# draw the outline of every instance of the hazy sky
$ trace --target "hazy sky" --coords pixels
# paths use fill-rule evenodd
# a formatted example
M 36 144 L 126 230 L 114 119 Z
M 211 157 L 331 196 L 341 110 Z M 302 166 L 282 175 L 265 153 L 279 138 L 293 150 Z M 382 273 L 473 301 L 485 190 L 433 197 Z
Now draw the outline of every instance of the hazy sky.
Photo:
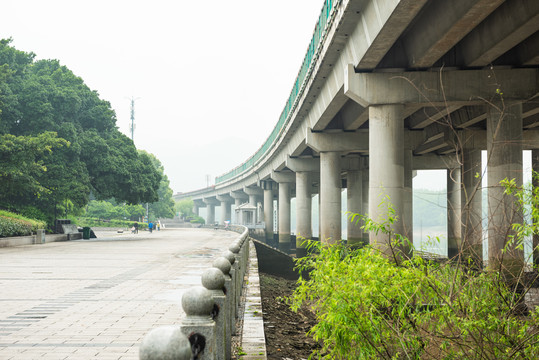
M 323 0 L 238 0 L 234 1 L 212 0 L 199 1 L 171 0 L 140 1 L 136 0 L 3 0 L 0 38 L 12 38 L 17 49 L 35 53 L 38 59 L 57 59 L 82 78 L 89 87 L 99 93 L 101 98 L 110 102 L 117 115 L 117 124 L 120 130 L 130 136 L 130 99 L 135 97 L 135 146 L 156 155 L 163 164 L 174 192 L 195 190 L 206 186 L 206 174 L 213 179 L 243 162 L 261 146 L 276 123 L 297 75 L 323 4 Z

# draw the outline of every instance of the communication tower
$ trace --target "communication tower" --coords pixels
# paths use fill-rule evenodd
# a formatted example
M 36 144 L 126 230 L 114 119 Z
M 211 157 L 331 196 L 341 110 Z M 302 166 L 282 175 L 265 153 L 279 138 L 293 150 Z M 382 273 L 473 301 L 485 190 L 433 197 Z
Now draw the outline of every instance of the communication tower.
M 131 118 L 130 116 L 131 121 L 130 126 L 131 138 L 134 143 L 134 132 L 136 127 L 135 122 L 135 101 L 141 98 L 136 98 L 136 100 L 133 96 L 130 101 L 131 101 Z

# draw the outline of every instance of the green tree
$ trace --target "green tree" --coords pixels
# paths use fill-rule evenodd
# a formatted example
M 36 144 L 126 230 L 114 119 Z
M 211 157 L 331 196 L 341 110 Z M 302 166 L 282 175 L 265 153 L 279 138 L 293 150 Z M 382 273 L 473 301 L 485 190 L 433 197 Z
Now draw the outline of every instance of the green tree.
M 193 208 L 194 204 L 193 200 L 189 198 L 190 199 L 184 199 L 177 202 L 176 201 L 175 209 L 179 214 L 181 218 L 187 218 L 193 215 Z
M 91 191 L 99 199 L 108 199 L 114 197 L 117 201 L 133 204 L 158 201 L 158 192 L 162 175 L 153 165 L 148 155 L 138 153 L 132 141 L 116 129 L 116 116 L 109 103 L 100 99 L 98 94 L 87 87 L 81 78 L 74 75 L 71 71 L 56 60 L 46 60 L 34 61 L 35 54 L 17 50 L 10 46 L 11 40 L 0 40 L 0 134 L 30 137 L 36 137 L 43 133 L 53 132 L 71 146 L 58 148 L 40 158 L 40 166 L 47 170 L 46 174 L 39 172 L 31 178 L 36 182 L 19 182 L 18 196 L 10 198 L 10 207 L 21 210 L 29 204 L 41 212 L 50 213 L 69 208 L 75 211 L 87 205 Z M 33 197 L 36 183 L 40 186 L 41 192 L 39 198 Z M 6 154 L 13 157 L 5 161 L 20 161 L 12 154 Z M 0 193 L 0 198 L 8 196 Z
M 69 143 L 66 140 L 58 138 L 54 132 L 46 132 L 35 136 L 16 136 L 9 134 L 0 135 L 0 206 L 8 209 L 13 208 L 13 204 L 29 205 L 36 198 L 42 198 L 47 196 L 52 192 L 41 179 L 46 176 L 53 170 L 45 160 L 56 151 L 63 147 L 68 147 Z
M 169 186 L 170 184 L 168 178 L 164 172 L 164 168 L 159 160 L 152 154 L 150 154 L 140 149 L 139 154 L 148 156 L 148 157 L 156 170 L 158 171 L 161 176 L 160 184 L 157 192 L 158 194 L 158 201 L 149 204 L 149 208 L 150 218 L 154 219 L 157 218 L 171 218 L 175 216 L 174 207 L 175 203 L 172 197 L 173 193 Z

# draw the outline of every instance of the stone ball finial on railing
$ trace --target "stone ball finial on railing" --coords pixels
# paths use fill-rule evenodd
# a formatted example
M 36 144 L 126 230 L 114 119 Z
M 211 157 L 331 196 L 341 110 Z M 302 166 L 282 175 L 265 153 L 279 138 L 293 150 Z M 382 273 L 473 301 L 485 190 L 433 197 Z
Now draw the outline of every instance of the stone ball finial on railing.
M 228 259 L 224 257 L 219 257 L 211 264 L 214 268 L 219 270 L 224 275 L 225 279 L 225 288 L 226 300 L 228 315 L 228 325 L 227 329 L 229 334 L 235 334 L 236 331 L 235 326 L 236 308 L 235 295 L 236 291 L 235 282 L 234 275 L 235 277 L 235 271 L 232 266 Z M 227 252 L 231 254 L 233 259 L 235 260 L 234 255 L 229 251 Z
M 202 285 L 206 288 L 211 291 L 215 305 L 212 313 L 212 317 L 215 322 L 216 350 L 217 360 L 223 360 L 230 359 L 231 349 L 229 322 L 229 307 L 227 301 L 225 286 L 225 276 L 223 272 L 216 268 L 209 268 L 203 272 L 201 277 Z
M 229 250 L 234 254 L 238 254 L 240 250 L 241 246 L 241 245 L 238 241 L 234 241 L 229 247 Z
M 224 257 L 229 261 L 231 265 L 233 265 L 235 261 L 235 257 L 233 253 L 229 250 L 228 250 L 223 254 L 223 258 Z
M 150 331 L 144 338 L 140 346 L 139 353 L 139 360 L 188 360 L 192 358 L 191 345 L 187 337 L 181 332 L 181 326 L 175 325 L 169 326 L 161 326 Z
M 214 303 L 211 292 L 203 287 L 194 287 L 185 292 L 182 297 L 182 307 L 188 318 L 189 317 L 209 317 L 213 309 Z
M 215 304 L 211 291 L 203 287 L 194 287 L 186 291 L 182 297 L 182 307 L 186 315 L 181 322 L 182 333 L 187 336 L 189 340 L 194 358 L 201 360 L 205 360 L 209 359 L 214 360 L 216 357 L 216 350 L 215 323 L 212 318 L 212 314 Z
M 230 275 L 230 271 L 232 266 L 230 260 L 224 257 L 220 257 L 213 261 L 212 265 L 213 267 L 218 269 L 225 275 Z
M 225 278 L 224 273 L 219 269 L 214 267 L 208 269 L 204 271 L 201 278 L 202 284 L 206 289 L 211 290 L 218 290 L 222 291 L 224 287 L 225 283 Z

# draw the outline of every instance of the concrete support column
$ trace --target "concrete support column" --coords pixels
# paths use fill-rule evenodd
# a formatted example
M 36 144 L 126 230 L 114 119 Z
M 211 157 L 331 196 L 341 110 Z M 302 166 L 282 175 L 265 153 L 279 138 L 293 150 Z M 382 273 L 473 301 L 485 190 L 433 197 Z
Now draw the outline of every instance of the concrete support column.
M 231 206 L 230 202 L 224 201 L 222 201 L 221 204 L 221 219 L 220 224 L 223 225 L 224 225 L 225 221 L 230 220 L 231 218 Z
M 264 211 L 265 233 L 265 240 L 267 244 L 273 244 L 274 231 L 273 226 L 273 200 L 274 196 L 272 187 L 268 189 L 264 189 Z
M 311 188 L 311 180 L 309 172 L 296 172 L 296 257 L 304 257 L 307 253 L 304 245 L 305 239 L 312 239 L 312 230 L 311 211 L 312 207 Z
M 392 225 L 392 232 L 399 234 L 405 234 L 403 218 L 404 200 L 404 136 L 403 105 L 378 105 L 369 107 L 369 168 L 370 172 L 369 193 L 369 215 L 375 222 L 387 222 L 389 205 L 393 208 L 399 220 Z M 409 248 L 403 244 L 393 244 L 386 234 L 371 232 L 370 237 L 370 243 L 391 258 L 400 254 L 409 255 Z
M 363 215 L 362 208 L 363 204 L 362 189 L 363 191 L 362 174 L 360 170 L 348 170 L 347 175 L 347 211 L 351 214 L 356 214 Z M 347 241 L 349 245 L 356 246 L 362 245 L 363 239 L 363 232 L 361 227 L 364 223 L 357 218 L 353 221 L 348 221 L 347 232 Z M 356 159 L 359 163 L 359 158 Z
M 482 235 L 483 231 L 482 222 L 482 188 L 481 150 L 463 148 L 462 153 L 461 179 L 462 183 L 461 194 L 461 206 L 462 210 L 461 215 L 462 231 L 461 229 L 462 242 L 461 246 L 456 250 L 466 259 L 471 258 L 480 268 L 483 260 Z
M 361 171 L 362 177 L 362 214 L 369 217 L 369 176 L 368 159 L 366 159 L 364 166 Z M 363 243 L 368 245 L 369 241 L 369 233 L 363 229 Z
M 290 251 L 291 233 L 291 224 L 290 199 L 291 201 L 290 192 L 290 183 L 283 182 L 278 185 L 279 198 L 278 209 L 278 222 L 279 244 L 278 248 L 282 251 L 287 253 Z
M 533 263 L 535 266 L 539 266 L 539 234 L 533 234 Z M 539 173 L 539 150 L 535 149 L 532 152 L 532 168 L 533 172 Z M 535 188 L 539 187 L 539 179 L 535 178 L 535 174 L 533 174 L 532 179 L 533 187 Z
M 261 188 L 257 187 L 244 187 L 243 191 L 249 196 L 249 205 L 253 206 L 256 208 L 255 217 L 255 223 L 259 223 L 261 215 L 259 213 L 258 203 L 259 199 L 263 194 L 263 192 Z
M 342 239 L 341 218 L 341 188 L 342 184 L 340 172 L 341 170 L 341 161 L 339 152 L 320 152 L 320 225 L 321 229 L 320 236 L 320 242 L 327 244 L 333 244 Z
M 231 221 L 231 204 L 233 199 L 228 194 L 224 194 L 222 195 L 217 195 L 217 199 L 220 203 L 221 208 L 220 219 L 220 224 L 223 225 L 225 221 Z
M 413 156 L 412 149 L 408 147 L 410 145 L 406 143 L 405 148 L 403 155 L 404 157 L 404 176 L 403 199 L 403 210 L 402 214 L 403 228 L 403 235 L 408 239 L 410 247 L 413 243 Z
M 215 223 L 215 205 L 212 203 L 208 203 L 206 207 L 207 209 L 207 214 L 206 223 L 207 225 L 211 225 Z
M 232 191 L 228 194 L 234 199 L 234 203 L 235 209 L 236 209 L 244 203 L 246 202 L 248 198 L 246 194 L 242 191 Z M 236 218 L 236 212 L 233 217 L 233 223 L 235 224 L 239 224 L 239 219 Z
M 453 258 L 458 255 L 460 249 L 462 244 L 461 231 L 461 169 L 447 169 L 447 223 L 448 239 L 447 248 L 448 258 Z
M 319 178 L 320 167 L 320 163 L 319 159 L 311 158 L 294 158 L 288 157 L 286 161 L 286 167 L 295 172 L 297 177 L 295 178 L 296 184 L 296 257 L 302 257 L 306 255 L 306 250 L 304 246 L 304 239 L 312 239 L 312 194 L 318 192 L 313 187 L 313 178 Z
M 504 187 L 499 184 L 504 179 L 515 179 L 516 185 L 521 186 L 523 181 L 522 150 L 522 103 L 500 102 L 488 108 L 487 117 L 487 145 L 488 199 L 488 253 L 489 257 L 488 268 L 515 274 L 522 268 L 524 259 L 522 250 L 517 249 L 516 245 L 510 245 L 506 252 L 501 253 L 506 246 L 510 235 L 514 234 L 510 224 L 522 222 L 523 215 L 515 205 L 516 197 L 504 194 Z

